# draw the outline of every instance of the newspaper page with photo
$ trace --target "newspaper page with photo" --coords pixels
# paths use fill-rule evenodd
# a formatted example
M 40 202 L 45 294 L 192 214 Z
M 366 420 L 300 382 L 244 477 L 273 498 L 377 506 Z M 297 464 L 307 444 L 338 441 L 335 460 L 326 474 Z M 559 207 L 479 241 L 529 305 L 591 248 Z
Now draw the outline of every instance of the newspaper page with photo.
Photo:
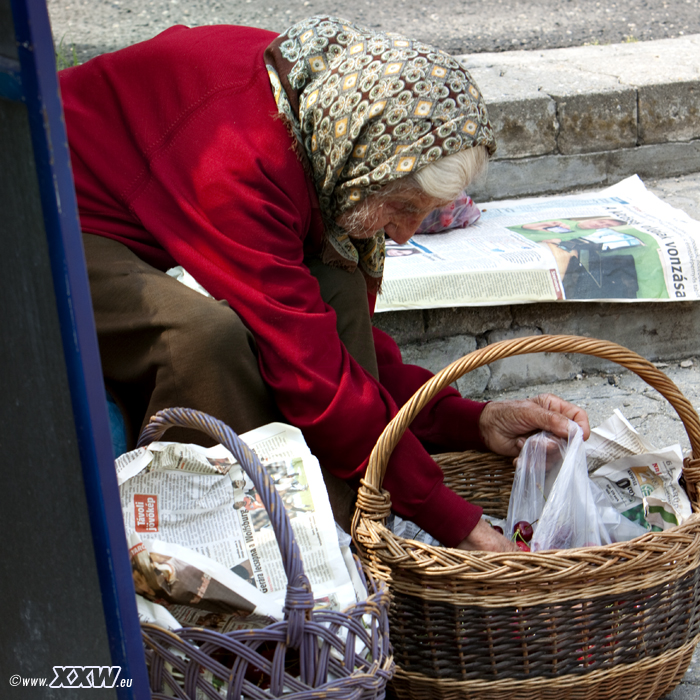
M 342 609 L 357 601 L 356 592 L 347 566 L 340 549 L 332 512 L 318 461 L 309 450 L 299 430 L 283 423 L 272 423 L 240 436 L 257 454 L 281 496 L 302 554 L 305 572 L 311 583 L 317 608 Z M 237 463 L 230 473 L 235 495 L 234 507 L 242 529 L 250 566 L 255 574 L 252 581 L 263 591 L 282 604 L 285 596 L 287 583 L 278 546 L 266 510 L 260 507 L 260 498 L 243 469 Z
M 376 311 L 554 301 L 666 301 L 700 299 L 700 223 L 651 194 L 636 175 L 600 192 L 576 195 L 501 201 L 481 205 L 482 215 L 470 228 L 414 236 L 408 244 L 398 245 L 387 239 L 385 270 L 381 294 L 377 300 Z
M 242 627 L 268 624 L 272 619 L 281 619 L 287 584 L 280 553 L 271 522 L 250 477 L 223 445 L 206 448 L 190 444 L 158 442 L 122 455 L 115 464 L 137 593 L 155 602 L 165 603 L 181 625 L 213 626 L 223 631 Z M 319 463 L 308 449 L 299 430 L 283 423 L 272 423 L 240 436 L 257 454 L 282 499 L 289 516 L 318 608 L 342 609 L 367 596 L 351 558 L 341 550 Z

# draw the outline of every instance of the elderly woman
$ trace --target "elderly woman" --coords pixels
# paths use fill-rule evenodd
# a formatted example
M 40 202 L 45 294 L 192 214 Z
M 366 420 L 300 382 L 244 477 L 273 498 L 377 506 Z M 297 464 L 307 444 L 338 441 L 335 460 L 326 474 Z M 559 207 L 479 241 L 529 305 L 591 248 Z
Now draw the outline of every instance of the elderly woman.
M 428 213 L 458 196 L 496 148 L 483 100 L 468 72 L 456 60 L 438 49 L 397 35 L 376 33 L 337 19 L 314 17 L 295 25 L 281 36 L 258 29 L 230 26 L 174 27 L 154 38 L 62 72 L 61 85 L 105 381 L 135 435 L 153 412 L 169 406 L 185 406 L 211 413 L 240 433 L 277 419 L 296 425 L 327 472 L 356 487 L 378 436 L 408 397 L 431 375 L 419 367 L 404 365 L 395 342 L 370 324 L 375 298 L 381 286 L 385 237 L 405 243 Z M 509 550 L 513 545 L 479 520 L 481 511 L 448 489 L 428 451 L 479 448 L 516 456 L 526 434 L 540 427 L 565 436 L 568 415 L 589 431 L 585 412 L 551 395 L 524 402 L 473 403 L 449 388 L 432 400 L 394 451 L 385 479 L 396 513 L 417 523 L 446 545 L 474 549 Z M 215 298 L 202 297 L 164 273 L 180 264 Z M 194 433 L 172 431 L 172 439 L 199 440 Z

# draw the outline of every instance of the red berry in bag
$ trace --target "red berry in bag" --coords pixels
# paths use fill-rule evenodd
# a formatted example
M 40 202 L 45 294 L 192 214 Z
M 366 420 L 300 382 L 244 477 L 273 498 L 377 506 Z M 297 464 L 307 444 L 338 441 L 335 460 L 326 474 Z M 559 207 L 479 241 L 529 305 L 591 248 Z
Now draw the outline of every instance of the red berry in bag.
M 521 540 L 517 540 L 516 542 L 516 546 L 520 549 L 525 552 L 530 552 L 531 550 L 529 545 L 525 542 Z
M 516 540 L 522 539 L 523 541 L 528 542 L 532 539 L 534 532 L 531 523 L 524 521 L 520 521 L 515 524 L 514 533 Z
M 502 535 L 504 534 L 503 528 L 497 525 L 493 526 L 492 526 L 495 531 Z

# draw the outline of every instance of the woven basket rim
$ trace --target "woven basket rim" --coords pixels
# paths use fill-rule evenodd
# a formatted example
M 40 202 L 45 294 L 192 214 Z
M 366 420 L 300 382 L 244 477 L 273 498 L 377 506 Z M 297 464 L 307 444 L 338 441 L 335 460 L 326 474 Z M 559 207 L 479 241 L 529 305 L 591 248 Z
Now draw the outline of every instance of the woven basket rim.
M 388 581 L 392 594 L 418 595 L 425 600 L 451 602 L 459 606 L 515 607 L 568 601 L 579 598 L 589 600 L 610 595 L 611 591 L 621 594 L 640 591 L 679 579 L 700 566 L 700 515 L 695 514 L 685 523 L 673 528 L 676 544 L 669 547 L 667 533 L 649 533 L 635 540 L 609 545 L 532 553 L 526 552 L 499 553 L 487 552 L 473 552 L 433 546 L 397 537 L 381 523 L 374 523 L 360 533 L 365 543 L 369 540 L 373 541 L 362 553 L 363 563 L 375 578 Z
M 434 582 L 448 574 L 463 583 L 487 584 L 496 577 L 502 581 L 534 582 L 537 578 L 557 570 L 562 585 L 568 576 L 607 580 L 622 575 L 633 579 L 635 588 L 649 587 L 659 582 L 655 579 L 645 583 L 645 577 L 629 577 L 630 570 L 641 563 L 641 568 L 663 567 L 669 581 L 700 565 L 700 506 L 695 488 L 700 479 L 700 418 L 692 405 L 672 381 L 651 363 L 632 351 L 612 342 L 576 336 L 542 335 L 501 341 L 475 351 L 450 364 L 420 388 L 402 408 L 381 435 L 371 455 L 366 475 L 361 484 L 352 525 L 352 535 L 364 564 L 379 578 L 391 580 L 395 570 Z M 690 491 L 694 514 L 684 523 L 658 533 L 650 532 L 628 541 L 601 546 L 539 552 L 499 553 L 461 550 L 427 545 L 396 536 L 384 525 L 391 508 L 390 495 L 381 485 L 391 452 L 415 416 L 435 394 L 468 372 L 499 359 L 536 352 L 566 352 L 592 355 L 613 361 L 632 371 L 663 395 L 677 412 L 684 425 L 692 447 L 692 456 L 684 461 L 684 475 Z
M 211 689 L 199 671 L 206 668 L 218 679 L 228 683 L 228 695 L 241 698 L 245 688 L 247 697 L 297 697 L 301 700 L 324 693 L 329 697 L 347 698 L 350 690 L 357 688 L 355 695 L 360 700 L 371 700 L 393 674 L 394 664 L 389 643 L 388 611 L 390 594 L 385 583 L 375 579 L 368 569 L 361 571 L 367 583 L 368 597 L 340 610 L 315 610 L 312 588 L 306 575 L 295 532 L 280 496 L 255 453 L 224 423 L 201 411 L 176 407 L 158 411 L 141 434 L 139 446 L 159 439 L 168 428 L 178 426 L 197 429 L 222 443 L 234 456 L 253 482 L 268 513 L 287 579 L 283 619 L 260 628 L 233 630 L 225 633 L 203 627 L 183 627 L 172 631 L 153 623 L 141 622 L 141 637 L 153 660 L 150 670 L 151 688 L 159 693 L 163 686 L 193 699 L 200 690 L 210 696 Z M 245 676 L 249 667 L 266 670 L 270 692 L 259 691 Z M 299 650 L 299 676 L 292 677 L 280 662 L 289 650 Z M 263 643 L 275 644 L 274 662 L 266 658 L 257 649 Z M 235 657 L 229 667 L 209 652 L 224 650 L 229 657 Z M 179 669 L 184 677 L 177 679 L 165 667 L 168 663 Z M 341 661 L 331 659 L 330 646 L 340 647 Z M 369 657 L 358 653 L 354 643 L 361 640 Z M 324 648 L 321 654 L 313 654 L 322 639 Z M 297 692 L 288 693 L 287 686 L 295 688 Z M 339 632 L 345 630 L 345 640 Z

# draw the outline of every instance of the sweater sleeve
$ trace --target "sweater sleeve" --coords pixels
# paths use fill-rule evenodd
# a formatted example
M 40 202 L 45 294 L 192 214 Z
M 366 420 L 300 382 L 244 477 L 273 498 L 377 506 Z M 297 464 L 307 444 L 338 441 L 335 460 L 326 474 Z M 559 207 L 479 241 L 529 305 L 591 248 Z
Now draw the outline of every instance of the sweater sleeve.
M 459 392 L 453 387 L 446 387 L 435 396 L 416 417 L 411 425 L 411 430 L 431 453 L 451 451 L 474 450 L 486 451 L 486 447 L 479 430 L 479 420 L 486 403 L 462 398 Z M 393 339 L 375 326 L 373 332 L 378 364 L 380 382 L 387 389 L 398 406 L 402 406 L 419 388 L 434 376 L 430 371 L 419 366 L 404 364 L 398 347 Z

